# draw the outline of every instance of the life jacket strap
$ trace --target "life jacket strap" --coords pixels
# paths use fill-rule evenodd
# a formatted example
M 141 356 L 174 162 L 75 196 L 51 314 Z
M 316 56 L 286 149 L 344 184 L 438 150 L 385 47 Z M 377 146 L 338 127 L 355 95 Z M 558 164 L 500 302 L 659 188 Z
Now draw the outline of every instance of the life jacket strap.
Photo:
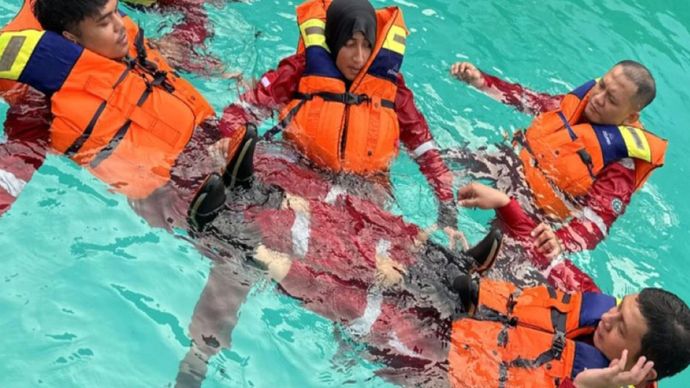
M 151 85 L 161 87 L 169 93 L 173 93 L 175 91 L 175 87 L 167 80 L 168 72 L 159 69 L 157 64 L 148 60 L 148 54 L 145 45 L 144 34 L 144 30 L 139 24 L 137 34 L 134 42 L 137 55 L 136 60 L 133 62 L 141 69 L 152 77 Z
M 115 149 L 125 137 L 130 128 L 133 120 L 130 117 L 119 129 L 113 137 L 105 147 L 99 151 L 95 158 L 91 161 L 90 166 L 92 168 L 96 168 L 113 153 Z M 136 106 L 141 107 L 152 93 L 154 85 L 147 83 L 146 88 L 139 99 Z
M 554 334 L 551 347 L 542 353 L 534 359 L 527 359 L 519 357 L 511 361 L 505 361 L 500 365 L 499 376 L 499 387 L 505 387 L 508 377 L 508 368 L 514 368 L 531 369 L 538 368 L 547 363 L 554 360 L 560 360 L 566 347 L 567 340 L 566 333 L 567 315 L 556 308 L 557 307 L 551 307 L 551 318 Z M 557 291 L 548 285 L 547 290 L 551 299 L 557 299 Z M 571 302 L 571 295 L 564 292 L 561 302 L 566 305 Z
M 584 149 L 577 150 L 577 153 L 587 168 L 590 176 L 593 180 L 595 177 L 593 170 L 593 163 L 591 155 Z M 577 140 L 578 138 L 562 111 L 558 111 L 558 115 L 568 132 L 570 137 L 573 142 Z
M 68 157 L 72 157 L 79 152 L 82 147 L 90 137 L 99 119 L 106 107 L 108 101 L 103 101 L 91 119 L 83 132 L 67 149 L 64 154 Z M 113 86 L 113 89 L 117 88 L 126 78 L 134 66 L 130 64 L 129 59 L 126 59 L 127 66 Z
M 326 101 L 339 102 L 348 105 L 359 105 L 365 102 L 370 102 L 371 98 L 365 94 L 341 93 L 320 92 L 316 93 L 303 93 L 297 92 L 293 95 L 293 99 L 300 100 L 298 104 L 289 111 L 285 118 L 264 134 L 263 139 L 270 142 L 276 135 L 284 130 L 294 118 L 307 101 L 311 101 L 315 97 L 319 97 Z M 393 101 L 381 99 L 381 106 L 390 109 L 395 109 L 395 104 Z
M 319 97 L 326 101 L 337 102 L 347 105 L 359 105 L 365 102 L 370 102 L 371 98 L 365 94 L 355 94 L 350 92 L 342 93 L 321 92 L 315 93 L 299 93 L 299 92 L 294 95 L 295 99 L 305 100 L 309 101 L 315 97 Z M 384 108 L 395 109 L 395 104 L 393 101 L 381 99 L 381 104 Z

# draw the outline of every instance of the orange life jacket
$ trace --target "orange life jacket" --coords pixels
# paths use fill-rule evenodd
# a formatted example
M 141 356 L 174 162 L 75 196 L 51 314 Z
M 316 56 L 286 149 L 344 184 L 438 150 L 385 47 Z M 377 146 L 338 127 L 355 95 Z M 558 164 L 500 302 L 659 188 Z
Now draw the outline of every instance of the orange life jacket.
M 306 69 L 299 83 L 298 93 L 280 114 L 281 126 L 285 127 L 284 138 L 292 143 L 311 160 L 334 171 L 343 171 L 364 174 L 387 171 L 398 150 L 399 126 L 394 104 L 397 91 L 397 80 L 405 49 L 405 43 L 408 33 L 404 23 L 401 10 L 396 7 L 385 8 L 377 11 L 377 41 L 367 63 L 348 90 L 345 79 L 337 68 L 325 43 L 325 22 L 330 0 L 308 0 L 297 8 L 297 18 L 301 34 L 298 51 L 306 54 Z
M 132 199 L 144 198 L 168 181 L 173 163 L 189 141 L 195 128 L 214 113 L 204 98 L 191 84 L 175 75 L 161 56 L 149 47 L 141 31 L 129 18 L 124 16 L 130 47 L 130 59 L 121 62 L 108 59 L 72 43 L 55 33 L 35 30 L 4 32 L 0 35 L 0 57 L 12 65 L 0 70 L 0 77 L 32 86 L 50 96 L 53 119 L 50 132 L 52 148 L 88 168 L 96 176 Z M 25 3 L 22 13 L 15 19 L 13 30 L 21 29 L 15 22 L 31 20 L 24 12 L 30 12 Z
M 624 158 L 633 158 L 635 165 L 635 188 L 639 189 L 654 169 L 663 165 L 668 142 L 645 130 L 639 122 L 629 126 L 597 125 L 583 122 L 583 112 L 590 98 L 591 90 L 597 82 L 593 80 L 566 95 L 560 105 L 560 109 L 539 115 L 525 132 L 519 142 L 523 146 L 520 155 L 525 171 L 526 180 L 534 194 L 536 204 L 545 211 L 564 220 L 572 213 L 566 204 L 571 199 L 587 194 L 598 174 L 607 166 Z
M 477 310 L 473 318 L 463 318 L 453 322 L 449 355 L 451 385 L 455 387 L 558 387 L 563 379 L 573 378 L 583 369 L 607 367 L 610 361 L 593 346 L 573 339 L 579 336 L 593 333 L 603 314 L 617 303 L 613 297 L 596 293 L 563 293 L 547 286 L 542 286 L 521 290 L 508 283 L 483 279 L 481 282 Z

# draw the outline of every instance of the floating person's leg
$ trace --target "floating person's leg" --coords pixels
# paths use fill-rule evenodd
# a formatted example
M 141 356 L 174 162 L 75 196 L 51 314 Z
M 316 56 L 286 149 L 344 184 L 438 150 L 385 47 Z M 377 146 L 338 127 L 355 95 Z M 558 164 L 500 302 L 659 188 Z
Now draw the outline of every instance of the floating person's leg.
M 479 294 L 479 284 L 473 279 L 471 275 L 460 275 L 453 282 L 453 289 L 458 293 L 461 304 L 463 308 L 463 311 L 471 316 L 475 313 L 475 308 L 478 302 Z
M 254 169 L 253 162 L 255 149 L 258 138 L 256 127 L 248 123 L 243 139 L 236 149 L 228 149 L 228 155 L 234 155 L 227 165 L 223 177 L 226 188 L 233 188 L 237 186 L 246 187 L 250 184 Z
M 499 228 L 495 227 L 490 230 L 490 231 L 480 242 L 466 251 L 465 254 L 466 254 L 474 259 L 476 266 L 473 270 L 481 275 L 492 267 L 500 250 L 501 250 L 503 238 L 503 234 Z
M 222 350 L 230 348 L 230 335 L 237 322 L 237 312 L 248 294 L 251 284 L 244 280 L 244 276 L 238 276 L 237 271 L 241 267 L 236 265 L 219 263 L 212 266 L 207 283 L 194 310 L 189 330 L 192 341 L 192 344 L 184 359 L 181 361 L 176 379 L 176 387 L 200 387 L 206 375 L 208 360 Z
M 225 189 L 222 178 L 216 173 L 212 173 L 206 180 L 196 194 L 190 205 L 188 213 L 188 220 L 189 224 L 194 231 L 203 232 L 207 224 L 214 220 L 220 210 L 224 207 L 226 199 Z
M 222 177 L 217 173 L 210 174 L 195 195 L 190 205 L 188 213 L 188 222 L 195 232 L 203 232 L 207 224 L 213 221 L 225 204 L 226 198 L 225 189 L 246 188 L 250 185 L 253 174 L 253 160 L 254 150 L 258 139 L 256 128 L 252 125 L 248 125 L 243 137 L 239 142 L 229 139 L 227 154 L 232 156 L 227 164 Z

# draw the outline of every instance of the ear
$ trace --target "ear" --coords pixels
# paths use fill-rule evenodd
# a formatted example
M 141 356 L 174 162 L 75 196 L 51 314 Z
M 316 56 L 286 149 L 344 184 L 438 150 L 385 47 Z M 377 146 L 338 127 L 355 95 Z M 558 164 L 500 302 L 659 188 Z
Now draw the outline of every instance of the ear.
M 62 36 L 68 40 L 74 43 L 79 44 L 79 42 L 77 36 L 66 30 L 62 32 Z
M 640 117 L 640 113 L 641 112 L 637 111 L 630 114 L 630 115 L 626 117 L 623 124 L 627 125 L 631 125 L 639 121 Z

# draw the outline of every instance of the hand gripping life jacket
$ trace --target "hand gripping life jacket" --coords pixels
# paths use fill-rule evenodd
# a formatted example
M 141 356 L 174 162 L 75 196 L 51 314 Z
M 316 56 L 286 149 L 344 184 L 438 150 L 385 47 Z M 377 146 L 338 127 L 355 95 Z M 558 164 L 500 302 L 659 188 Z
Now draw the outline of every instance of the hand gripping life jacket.
M 121 62 L 108 59 L 83 48 L 52 32 L 29 30 L 1 33 L 0 38 L 0 78 L 27 84 L 51 97 L 51 110 L 53 117 L 50 133 L 52 148 L 91 170 L 93 174 L 112 186 L 116 190 L 134 199 L 144 198 L 169 180 L 171 167 L 190 139 L 195 127 L 214 113 L 204 98 L 187 82 L 174 75 L 162 57 L 149 48 L 142 31 L 129 18 L 125 17 L 131 57 Z M 17 19 L 30 20 L 22 15 Z
M 297 16 L 300 32 L 298 52 L 306 54 L 306 69 L 300 81 L 298 91 L 294 98 L 281 112 L 279 126 L 285 127 L 284 138 L 292 143 L 311 160 L 334 171 L 343 171 L 361 174 L 376 173 L 386 171 L 398 152 L 399 126 L 394 104 L 397 91 L 397 79 L 405 50 L 405 44 L 408 33 L 400 10 L 396 7 L 385 8 L 377 11 L 377 41 L 367 63 L 348 90 L 345 79 L 337 68 L 325 43 L 325 22 L 330 0 L 310 0 L 297 7 Z
M 478 305 L 474 317 L 459 319 L 453 323 L 449 356 L 451 386 L 457 387 L 558 387 L 563 379 L 573 378 L 583 369 L 609 367 L 609 360 L 593 346 L 574 339 L 580 336 L 593 333 L 603 314 L 616 304 L 615 298 L 597 293 L 564 293 L 547 286 L 542 286 L 521 290 L 509 283 L 487 280 L 481 280 Z
M 635 163 L 635 188 L 639 189 L 654 169 L 663 165 L 668 142 L 645 130 L 639 122 L 629 126 L 598 125 L 582 122 L 584 110 L 589 100 L 591 92 L 597 81 L 592 80 L 563 97 L 559 110 L 549 112 L 539 115 L 524 133 L 518 133 L 518 142 L 523 146 L 520 155 L 525 171 L 526 180 L 533 192 L 537 206 L 553 215 L 565 219 L 571 214 L 564 199 L 575 198 L 587 194 L 597 176 L 606 166 L 625 158 L 632 158 Z

